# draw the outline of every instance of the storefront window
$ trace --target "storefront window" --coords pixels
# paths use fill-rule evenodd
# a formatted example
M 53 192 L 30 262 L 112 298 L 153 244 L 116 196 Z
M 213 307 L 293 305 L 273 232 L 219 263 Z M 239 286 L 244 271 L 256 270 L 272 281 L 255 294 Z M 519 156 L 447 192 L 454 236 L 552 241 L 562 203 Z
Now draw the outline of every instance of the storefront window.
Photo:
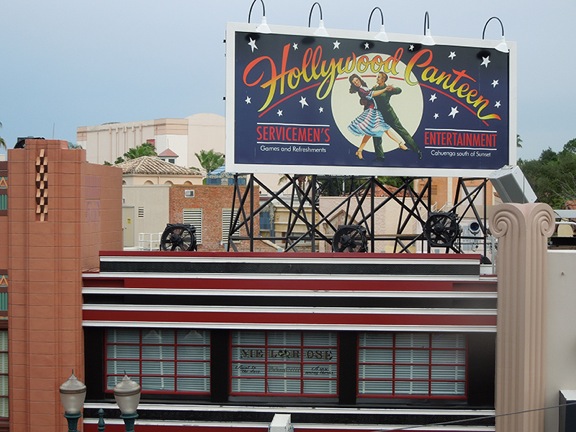
M 447 333 L 441 334 L 417 333 L 375 333 L 360 333 L 358 356 L 358 392 L 361 397 L 401 398 L 405 397 L 450 398 L 462 399 L 466 397 L 466 340 L 464 335 Z
M 336 332 L 265 331 L 237 331 L 232 333 L 231 359 L 231 395 L 260 395 L 334 397 L 337 393 L 337 356 L 338 346 Z
M 208 394 L 210 390 L 210 337 L 208 332 L 200 330 L 146 329 L 141 330 L 133 329 L 114 329 L 107 332 L 106 351 L 106 361 L 107 365 L 106 376 L 107 390 L 112 390 L 116 384 L 126 373 L 133 379 L 141 384 L 143 393 L 168 392 L 182 392 L 198 394 Z

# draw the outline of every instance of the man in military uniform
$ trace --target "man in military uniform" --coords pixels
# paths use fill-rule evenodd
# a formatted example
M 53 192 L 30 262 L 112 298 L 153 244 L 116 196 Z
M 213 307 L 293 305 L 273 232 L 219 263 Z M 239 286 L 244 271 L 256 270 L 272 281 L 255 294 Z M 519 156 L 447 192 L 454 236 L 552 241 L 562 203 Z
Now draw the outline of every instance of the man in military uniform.
M 404 128 L 394 110 L 390 104 L 390 100 L 391 96 L 396 95 L 402 92 L 401 88 L 396 87 L 389 85 L 385 85 L 389 75 L 383 72 L 379 72 L 377 78 L 377 84 L 372 90 L 377 90 L 385 88 L 390 89 L 378 96 L 374 97 L 378 109 L 382 114 L 385 121 L 404 141 L 407 146 L 399 146 L 404 150 L 409 149 L 415 151 L 420 159 L 422 158 L 422 152 L 408 131 Z M 376 158 L 384 158 L 384 153 L 382 147 L 382 137 L 374 137 L 373 139 L 375 150 Z

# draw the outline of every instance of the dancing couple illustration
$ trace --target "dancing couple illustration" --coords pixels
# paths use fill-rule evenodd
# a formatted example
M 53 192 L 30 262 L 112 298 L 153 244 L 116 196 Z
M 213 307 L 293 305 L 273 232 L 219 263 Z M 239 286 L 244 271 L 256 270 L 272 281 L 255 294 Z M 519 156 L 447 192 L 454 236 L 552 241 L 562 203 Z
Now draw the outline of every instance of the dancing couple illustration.
M 359 159 L 363 159 L 363 151 L 369 139 L 373 137 L 376 159 L 384 159 L 384 154 L 382 143 L 382 137 L 384 133 L 398 144 L 399 149 L 415 151 L 421 160 L 422 152 L 410 134 L 402 125 L 390 103 L 391 96 L 401 93 L 402 89 L 386 84 L 388 77 L 386 73 L 379 71 L 376 81 L 376 85 L 371 90 L 358 74 L 352 74 L 349 78 L 351 94 L 356 93 L 360 96 L 360 103 L 364 108 L 363 112 L 349 124 L 348 129 L 357 136 L 362 136 L 362 140 L 356 154 Z

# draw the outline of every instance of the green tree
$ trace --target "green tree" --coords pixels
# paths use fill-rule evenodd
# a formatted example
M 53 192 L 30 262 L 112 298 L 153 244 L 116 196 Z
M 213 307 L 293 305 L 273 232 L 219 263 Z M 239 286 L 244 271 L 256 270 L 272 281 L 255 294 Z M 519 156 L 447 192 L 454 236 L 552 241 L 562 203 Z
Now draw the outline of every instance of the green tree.
M 131 148 L 123 155 L 125 160 L 129 160 L 138 158 L 144 156 L 157 156 L 157 154 L 154 145 L 149 143 L 144 143 L 136 147 Z
M 217 152 L 213 150 L 201 150 L 200 152 L 195 154 L 202 168 L 208 173 L 209 173 L 220 167 L 224 164 L 225 160 L 225 155 L 221 153 Z
M 118 157 L 113 164 L 117 164 L 125 162 L 125 161 L 135 159 L 144 156 L 157 156 L 157 154 L 154 145 L 149 143 L 144 143 L 140 145 L 130 149 L 125 153 L 124 153 L 123 157 Z M 112 165 L 107 161 L 103 163 L 106 165 Z
M 539 158 L 535 160 L 519 160 L 518 164 L 536 194 L 538 201 L 548 203 L 552 208 L 559 209 L 564 208 L 567 201 L 576 199 L 576 138 L 566 143 L 561 152 L 556 153 L 550 148 L 543 150 Z

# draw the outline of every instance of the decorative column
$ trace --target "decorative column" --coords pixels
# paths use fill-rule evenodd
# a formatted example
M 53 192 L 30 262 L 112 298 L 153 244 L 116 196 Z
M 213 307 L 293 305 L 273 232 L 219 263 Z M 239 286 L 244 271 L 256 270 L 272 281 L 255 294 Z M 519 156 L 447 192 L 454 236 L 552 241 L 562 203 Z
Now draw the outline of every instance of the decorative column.
M 494 207 L 490 219 L 490 231 L 498 238 L 497 259 L 498 291 L 498 305 L 496 359 L 496 432 L 544 432 L 544 411 L 540 409 L 545 405 L 544 367 L 545 331 L 544 327 L 545 295 L 547 280 L 547 240 L 554 231 L 554 218 L 552 209 L 547 204 L 505 204 Z

